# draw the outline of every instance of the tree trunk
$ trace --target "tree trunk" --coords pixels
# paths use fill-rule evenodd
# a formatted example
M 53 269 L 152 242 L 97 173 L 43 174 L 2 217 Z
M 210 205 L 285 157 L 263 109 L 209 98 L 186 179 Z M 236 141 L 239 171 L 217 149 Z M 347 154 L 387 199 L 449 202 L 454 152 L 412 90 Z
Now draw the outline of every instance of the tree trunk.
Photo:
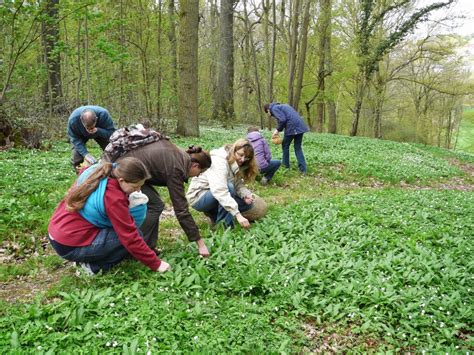
M 254 44 L 252 32 L 250 28 L 249 20 L 246 5 L 246 0 L 243 0 L 244 8 L 244 15 L 247 34 L 249 36 L 250 44 L 252 51 L 252 55 L 254 67 L 255 79 L 257 92 L 258 108 L 260 119 L 260 127 L 262 128 L 264 127 L 263 120 L 263 109 L 261 97 L 261 92 L 260 81 L 258 72 L 257 59 L 255 48 L 255 44 Z
M 295 110 L 298 110 L 299 103 L 303 84 L 305 63 L 306 59 L 307 43 L 308 35 L 308 31 L 310 16 L 310 7 L 313 1 L 314 0 L 306 0 L 302 27 L 301 32 L 302 34 L 300 50 L 298 57 L 298 61 L 297 76 L 296 86 L 293 101 Z
M 179 111 L 177 129 L 177 133 L 183 136 L 199 136 L 198 99 L 198 50 L 199 0 L 180 0 L 180 37 L 178 50 L 179 58 L 178 71 L 179 69 L 179 85 L 178 89 L 179 107 Z
M 76 106 L 81 106 L 81 90 L 82 77 L 81 56 L 81 43 L 82 45 L 81 32 L 82 22 L 80 18 L 78 19 L 77 38 L 77 66 L 78 76 L 75 95 Z
M 155 122 L 155 127 L 161 131 L 161 102 L 162 80 L 162 65 L 161 61 L 162 55 L 161 36 L 162 28 L 162 0 L 159 0 L 157 8 L 158 19 L 157 28 L 157 56 L 158 60 L 157 67 L 157 77 L 156 82 L 157 96 Z
M 45 17 L 42 23 L 42 39 L 45 55 L 44 57 L 47 70 L 47 74 L 48 78 L 46 86 L 45 104 L 49 107 L 50 115 L 53 111 L 57 113 L 60 109 L 59 106 L 62 95 L 60 55 L 56 49 L 56 46 L 59 40 L 59 23 L 58 10 L 59 0 L 47 0 L 44 4 L 44 11 Z
M 178 91 L 177 87 L 178 83 L 177 74 L 177 51 L 176 28 L 175 3 L 174 0 L 169 0 L 168 5 L 168 14 L 169 28 L 167 34 L 170 46 L 170 53 L 171 69 L 169 83 L 171 90 L 171 106 L 170 110 L 173 117 L 175 113 L 177 108 L 177 103 Z M 179 2 L 182 3 L 182 0 Z
M 358 79 L 356 82 L 356 89 L 352 123 L 350 132 L 350 136 L 356 136 L 357 134 L 360 117 L 362 108 L 363 100 L 365 96 L 366 92 L 366 79 L 363 74 L 359 74 Z
M 234 62 L 233 51 L 234 47 L 233 32 L 233 23 L 234 19 L 233 6 L 233 0 L 221 0 L 220 25 L 220 47 L 218 79 L 216 100 L 213 118 L 221 121 L 224 127 L 231 127 L 234 119 L 233 78 L 234 80 Z
M 272 13 L 273 17 L 272 36 L 272 45 L 271 64 L 269 69 L 270 73 L 269 74 L 268 99 L 268 103 L 273 102 L 273 92 L 274 70 L 275 64 L 276 42 L 276 37 L 277 33 L 276 20 L 277 22 L 276 13 L 276 4 L 275 0 L 272 0 Z M 267 126 L 270 131 L 272 128 L 272 119 L 268 114 Z
M 91 104 L 91 89 L 90 76 L 89 55 L 89 43 L 88 22 L 88 10 L 86 7 L 85 16 L 85 39 L 84 43 L 85 49 L 84 47 L 85 53 L 84 51 L 85 57 L 85 65 L 86 79 L 87 85 L 86 83 L 87 93 L 87 104 Z
M 299 17 L 301 5 L 301 0 L 294 0 L 291 19 L 289 40 L 290 42 L 288 56 L 289 69 L 288 70 L 288 104 L 294 107 L 295 103 L 294 96 L 294 84 L 296 73 L 297 46 L 298 38 L 298 31 Z

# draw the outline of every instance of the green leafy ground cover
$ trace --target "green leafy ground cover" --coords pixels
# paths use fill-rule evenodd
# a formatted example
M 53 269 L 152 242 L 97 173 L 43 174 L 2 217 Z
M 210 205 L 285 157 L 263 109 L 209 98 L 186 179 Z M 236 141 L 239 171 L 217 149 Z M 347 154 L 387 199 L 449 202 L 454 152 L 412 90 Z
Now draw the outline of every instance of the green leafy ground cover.
M 463 113 L 463 117 L 460 126 L 456 149 L 474 154 L 474 109 L 466 109 Z
M 75 276 L 73 267 L 42 247 L 49 217 L 74 178 L 68 165 L 69 147 L 64 143 L 54 144 L 52 150 L 35 152 L 19 150 L 1 152 L 0 209 L 2 246 L 5 253 L 16 258 L 0 266 L 2 287 L 13 290 L 18 280 L 27 280 L 30 286 L 38 282 L 42 270 L 61 276 L 32 297 L 13 301 L 5 294 L 0 309 L 0 349 L 10 353 L 103 352 L 144 353 L 169 352 L 253 352 L 369 351 L 464 352 L 473 350 L 473 267 L 472 248 L 474 204 L 472 169 L 473 157 L 436 148 L 341 136 L 307 134 L 303 145 L 310 169 L 308 176 L 300 176 L 296 170 L 278 172 L 273 185 L 262 187 L 256 183 L 250 186 L 270 203 L 269 216 L 253 225 L 250 231 L 211 229 L 202 215 L 194 214 L 213 255 L 208 259 L 197 258 L 195 246 L 187 243 L 175 218 L 165 219 L 160 225 L 160 242 L 164 250 L 163 259 L 171 263 L 174 271 L 163 275 L 154 274 L 135 261 L 126 261 L 108 274 L 93 278 Z M 240 137 L 244 129 L 227 131 L 209 128 L 203 130 L 199 143 L 209 149 Z M 174 142 L 183 147 L 198 142 L 174 137 Z M 275 156 L 280 156 L 279 146 L 272 146 Z

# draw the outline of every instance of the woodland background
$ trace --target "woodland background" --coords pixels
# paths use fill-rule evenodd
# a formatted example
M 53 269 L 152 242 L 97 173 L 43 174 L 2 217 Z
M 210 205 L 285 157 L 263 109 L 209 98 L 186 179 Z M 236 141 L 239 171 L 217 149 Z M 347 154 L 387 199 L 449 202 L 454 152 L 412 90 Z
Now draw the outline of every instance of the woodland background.
M 472 106 L 473 80 L 460 48 L 473 38 L 449 34 L 449 9 L 456 5 L 454 0 L 435 2 L 399 0 L 241 0 L 181 0 L 122 0 L 118 1 L 72 0 L 0 1 L 0 145 L 11 146 L 13 142 L 38 148 L 44 139 L 64 134 L 68 115 L 75 107 L 85 104 L 101 105 L 109 110 L 118 126 L 139 122 L 147 123 L 157 129 L 186 136 L 199 136 L 199 126 L 203 124 L 231 127 L 240 123 L 270 127 L 272 123 L 263 113 L 263 104 L 274 101 L 289 103 L 302 114 L 313 131 L 422 143 L 455 149 L 463 108 Z M 422 25 L 424 35 L 414 31 Z

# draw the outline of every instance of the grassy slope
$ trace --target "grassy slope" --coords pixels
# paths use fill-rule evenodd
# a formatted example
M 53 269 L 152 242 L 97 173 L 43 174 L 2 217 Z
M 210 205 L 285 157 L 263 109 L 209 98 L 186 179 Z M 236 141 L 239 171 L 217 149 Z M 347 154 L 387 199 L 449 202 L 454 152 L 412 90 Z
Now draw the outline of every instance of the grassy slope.
M 474 153 L 474 109 L 472 109 L 463 111 L 463 118 L 461 123 L 459 135 L 456 148 L 461 151 L 469 152 L 470 153 Z
M 46 152 L 10 151 L 2 155 L 0 190 L 0 236 L 8 251 L 18 256 L 39 250 L 40 256 L 19 265 L 0 265 L 2 281 L 11 282 L 16 274 L 25 275 L 34 283 L 37 270 L 46 268 L 51 273 L 64 272 L 65 276 L 34 301 L 13 304 L 0 308 L 0 348 L 34 352 L 50 350 L 100 352 L 119 349 L 133 353 L 164 351 L 242 352 L 380 350 L 452 351 L 472 349 L 472 240 L 474 201 L 473 191 L 445 190 L 442 186 L 472 187 L 473 179 L 452 163 L 454 159 L 472 167 L 474 156 L 429 147 L 339 136 L 307 134 L 305 138 L 305 151 L 310 168 L 309 176 L 302 177 L 294 170 L 278 172 L 273 185 L 264 188 L 255 183 L 252 188 L 270 203 L 269 215 L 246 232 L 238 228 L 232 231 L 210 230 L 202 215 L 194 214 L 213 254 L 207 261 L 196 257 L 196 246 L 188 244 L 174 218 L 163 221 L 160 228 L 160 242 L 165 248 L 163 258 L 172 264 L 174 272 L 163 275 L 153 274 L 137 262 L 127 261 L 109 274 L 94 278 L 78 277 L 55 256 L 42 256 L 41 248 L 49 216 L 74 177 L 67 164 L 68 146 L 61 144 Z M 199 142 L 208 149 L 238 138 L 242 132 L 206 128 Z M 193 143 L 187 139 L 173 139 L 181 146 Z M 279 147 L 272 146 L 275 155 L 280 156 Z

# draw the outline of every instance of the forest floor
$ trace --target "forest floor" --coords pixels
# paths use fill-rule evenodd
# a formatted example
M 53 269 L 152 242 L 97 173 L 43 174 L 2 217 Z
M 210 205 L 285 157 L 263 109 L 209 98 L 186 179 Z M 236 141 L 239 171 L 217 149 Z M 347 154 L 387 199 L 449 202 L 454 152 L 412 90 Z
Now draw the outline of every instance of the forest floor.
M 46 239 L 46 227 L 53 209 L 74 178 L 63 166 L 69 150 L 66 145 L 52 146 L 51 151 L 35 152 L 16 150 L 2 152 L 6 158 L 2 170 L 0 205 L 3 238 L 0 245 L 0 302 L 5 306 L 0 313 L 0 349 L 8 344 L 24 350 L 36 348 L 84 351 L 79 340 L 88 337 L 87 351 L 104 351 L 116 341 L 128 349 L 135 343 L 127 335 L 135 326 L 126 322 L 116 324 L 114 309 L 101 308 L 101 301 L 120 305 L 120 310 L 142 320 L 137 342 L 150 350 L 167 350 L 222 351 L 277 350 L 293 352 L 343 352 L 352 349 L 371 351 L 471 350 L 472 327 L 470 305 L 460 302 L 472 295 L 470 265 L 474 180 L 474 156 L 430 147 L 359 138 L 309 134 L 304 143 L 310 172 L 302 177 L 295 169 L 279 171 L 271 185 L 263 187 L 257 181 L 249 186 L 269 204 L 269 213 L 264 220 L 254 223 L 250 231 L 211 229 L 206 216 L 191 211 L 211 249 L 212 256 L 206 260 L 196 258 L 196 247 L 187 242 L 170 206 L 166 190 L 160 189 L 167 205 L 160 222 L 160 243 L 164 259 L 173 264 L 173 272 L 157 279 L 137 263 L 127 262 L 112 273 L 89 279 L 79 274 L 73 265 L 56 256 Z M 218 143 L 212 130 L 202 137 L 206 149 L 237 138 L 240 132 L 223 133 Z M 439 323 L 429 325 L 413 306 L 428 298 L 426 309 Z M 168 331 L 146 315 L 150 306 L 168 319 Z M 185 336 L 198 322 L 202 330 L 198 338 Z M 156 346 L 148 342 L 154 333 L 161 335 Z M 184 147 L 189 142 L 177 137 L 174 142 Z M 84 323 L 97 325 L 97 335 L 89 326 L 79 327 Z M 131 308 L 128 302 L 137 297 L 140 301 Z M 274 156 L 280 155 L 279 146 L 272 146 Z M 248 327 L 260 330 L 249 335 Z M 102 334 L 111 341 L 101 341 Z M 46 338 L 43 328 L 50 329 Z

